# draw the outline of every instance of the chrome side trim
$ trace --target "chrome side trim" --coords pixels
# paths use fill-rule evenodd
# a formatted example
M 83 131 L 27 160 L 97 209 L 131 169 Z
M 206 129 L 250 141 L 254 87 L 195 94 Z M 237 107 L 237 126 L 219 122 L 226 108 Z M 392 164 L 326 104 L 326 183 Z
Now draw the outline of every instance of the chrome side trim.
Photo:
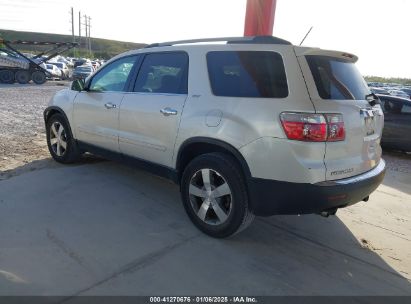
M 385 161 L 382 158 L 379 163 L 376 167 L 369 171 L 363 174 L 348 178 L 339 180 L 327 181 L 317 183 L 314 185 L 321 186 L 329 186 L 346 185 L 360 182 L 374 177 L 379 175 L 385 171 L 386 165 Z
M 146 96 L 188 96 L 188 94 L 169 93 L 151 92 L 123 92 L 124 95 L 129 95 Z

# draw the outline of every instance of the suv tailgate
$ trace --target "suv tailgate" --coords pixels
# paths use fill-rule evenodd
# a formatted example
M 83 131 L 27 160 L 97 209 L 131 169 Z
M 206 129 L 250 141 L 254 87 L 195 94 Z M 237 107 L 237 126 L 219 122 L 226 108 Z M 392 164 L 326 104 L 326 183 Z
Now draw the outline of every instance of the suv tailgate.
M 305 77 L 309 93 L 317 113 L 337 113 L 343 115 L 345 130 L 345 140 L 336 142 L 327 142 L 324 163 L 326 167 L 326 180 L 336 180 L 358 175 L 370 170 L 379 164 L 381 156 L 381 150 L 380 143 L 384 119 L 380 104 L 373 105 L 367 99 L 371 92 L 363 78 L 355 66 L 358 57 L 347 53 L 314 49 L 296 48 L 296 52 Z

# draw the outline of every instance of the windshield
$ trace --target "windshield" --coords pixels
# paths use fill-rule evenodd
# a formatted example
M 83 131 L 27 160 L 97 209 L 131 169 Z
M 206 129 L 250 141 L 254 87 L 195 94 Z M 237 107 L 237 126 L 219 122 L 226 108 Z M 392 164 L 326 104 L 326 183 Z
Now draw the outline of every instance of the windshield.
M 362 76 L 357 69 L 354 63 L 344 60 L 332 57 L 322 56 L 315 56 L 311 55 L 306 57 L 319 94 L 322 99 L 343 100 L 362 100 L 366 99 L 366 95 L 371 94 L 368 86 Z

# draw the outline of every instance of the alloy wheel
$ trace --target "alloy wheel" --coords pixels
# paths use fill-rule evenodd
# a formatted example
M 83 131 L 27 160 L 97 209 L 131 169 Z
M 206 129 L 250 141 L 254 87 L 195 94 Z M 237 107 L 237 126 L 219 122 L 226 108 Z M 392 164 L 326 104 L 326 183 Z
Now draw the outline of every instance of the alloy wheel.
M 67 139 L 66 132 L 63 126 L 60 122 L 56 121 L 51 125 L 50 132 L 50 144 L 53 151 L 56 155 L 60 157 L 64 155 L 66 153 L 67 149 Z
M 227 220 L 232 210 L 232 193 L 230 187 L 222 175 L 214 170 L 205 168 L 198 171 L 191 178 L 189 186 L 189 193 L 191 205 L 194 211 L 201 220 L 206 223 L 212 225 L 221 225 Z

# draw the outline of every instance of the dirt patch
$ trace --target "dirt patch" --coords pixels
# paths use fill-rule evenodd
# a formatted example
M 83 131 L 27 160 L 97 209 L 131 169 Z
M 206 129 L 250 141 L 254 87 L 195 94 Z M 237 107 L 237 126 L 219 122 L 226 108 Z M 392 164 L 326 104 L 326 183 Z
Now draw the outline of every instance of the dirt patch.
M 49 158 L 49 154 L 47 149 L 43 113 L 51 97 L 58 91 L 64 88 L 62 85 L 68 86 L 68 83 L 53 83 L 51 82 L 41 86 L 25 85 L 2 85 L 0 88 L 0 145 L 0 178 L 7 171 L 20 167 L 33 161 Z

